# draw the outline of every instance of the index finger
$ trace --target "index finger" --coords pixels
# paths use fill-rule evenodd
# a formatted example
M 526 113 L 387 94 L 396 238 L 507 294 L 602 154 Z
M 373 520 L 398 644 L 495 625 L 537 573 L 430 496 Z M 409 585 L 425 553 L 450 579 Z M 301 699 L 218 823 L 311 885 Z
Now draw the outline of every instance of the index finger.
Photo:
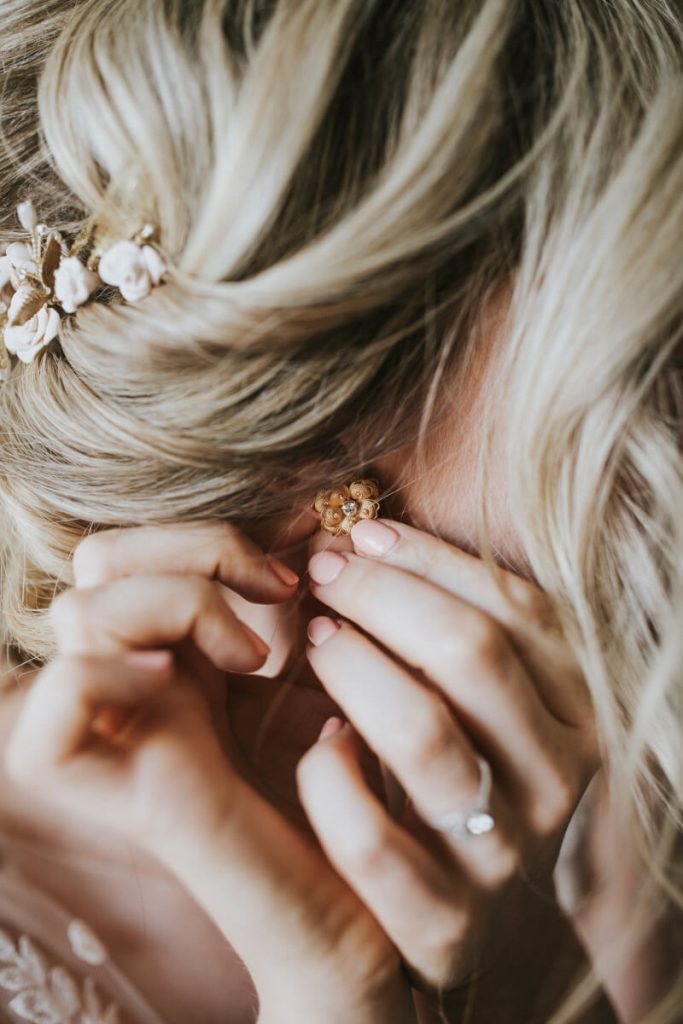
M 383 520 L 367 520 L 356 523 L 350 536 L 356 554 L 408 572 L 473 605 L 503 626 L 536 679 L 541 697 L 553 714 L 562 721 L 586 723 L 592 721 L 592 706 L 589 692 L 576 658 L 561 632 L 559 622 L 549 597 L 533 582 L 499 566 L 499 571 L 508 599 L 498 585 L 486 561 L 439 538 L 403 523 Z
M 500 574 L 509 595 L 518 606 L 518 610 L 503 596 L 488 566 L 480 557 L 471 554 L 433 535 L 400 522 L 381 520 L 360 520 L 352 529 L 351 538 L 355 552 L 361 556 L 380 559 L 385 563 L 410 572 L 423 578 L 479 607 L 505 626 L 514 627 L 520 625 L 520 619 L 552 620 L 552 609 L 548 598 L 537 585 L 510 571 L 499 567 Z
M 73 560 L 76 587 L 91 587 L 128 576 L 176 573 L 198 575 L 217 580 L 249 600 L 258 603 L 275 603 L 285 600 L 293 594 L 298 581 L 296 574 L 278 560 L 265 554 L 260 548 L 233 525 L 224 521 L 192 521 L 156 526 L 145 526 L 106 530 L 91 534 L 81 541 L 75 550 Z

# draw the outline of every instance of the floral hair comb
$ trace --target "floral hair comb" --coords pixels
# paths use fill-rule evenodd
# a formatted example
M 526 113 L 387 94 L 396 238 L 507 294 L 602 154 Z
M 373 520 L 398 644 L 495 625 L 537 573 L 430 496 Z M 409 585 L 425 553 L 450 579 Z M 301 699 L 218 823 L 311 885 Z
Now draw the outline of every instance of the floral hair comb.
M 17 212 L 20 223 L 30 236 L 30 241 L 10 243 L 0 261 L 0 327 L 5 348 L 0 352 L 0 379 L 7 378 L 11 365 L 10 354 L 25 363 L 31 363 L 36 355 L 57 336 L 61 317 L 74 313 L 99 290 L 108 285 L 117 288 L 126 302 L 135 302 L 145 297 L 161 280 L 166 271 L 166 265 L 157 245 L 157 229 L 148 223 L 131 238 L 117 241 L 104 249 L 98 240 L 96 219 L 92 217 L 69 245 L 61 233 L 38 221 L 32 201 L 19 203 Z

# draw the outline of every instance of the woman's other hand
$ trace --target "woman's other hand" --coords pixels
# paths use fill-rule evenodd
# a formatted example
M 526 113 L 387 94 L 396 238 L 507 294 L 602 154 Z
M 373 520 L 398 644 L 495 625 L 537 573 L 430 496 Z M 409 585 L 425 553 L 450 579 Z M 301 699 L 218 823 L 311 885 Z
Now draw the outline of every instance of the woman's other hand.
M 408 1024 L 415 1019 L 410 989 L 400 970 L 400 958 L 378 924 L 312 845 L 243 780 L 225 708 L 230 673 L 251 673 L 263 665 L 269 649 L 233 612 L 226 599 L 227 587 L 253 602 L 282 602 L 296 593 L 296 578 L 232 527 L 214 522 L 101 532 L 83 541 L 74 556 L 76 586 L 59 596 L 51 609 L 59 654 L 36 675 L 6 749 L 8 773 L 63 810 L 114 829 L 155 855 L 180 878 L 246 961 L 259 994 L 264 1023 L 307 1019 L 334 1024 Z
M 330 860 L 379 921 L 402 954 L 417 985 L 427 990 L 454 988 L 481 971 L 495 982 L 498 1007 L 506 985 L 502 975 L 510 967 L 509 992 L 524 1020 L 532 1020 L 533 999 L 544 986 L 554 987 L 547 973 L 564 943 L 581 952 L 570 928 L 553 899 L 553 875 L 563 835 L 579 799 L 599 762 L 591 704 L 585 682 L 553 619 L 548 600 L 535 585 L 509 572 L 502 573 L 520 610 L 510 609 L 482 561 L 434 537 L 400 523 L 366 520 L 352 529 L 353 552 L 319 550 L 309 562 L 313 594 L 343 619 L 319 617 L 310 624 L 310 665 L 353 726 L 334 731 L 303 758 L 299 771 L 300 794 L 310 820 Z M 489 808 L 496 827 L 483 835 L 451 835 L 429 824 L 471 805 L 481 783 L 479 756 L 490 765 L 493 780 Z M 358 734 L 400 783 L 410 800 L 400 820 L 395 820 L 367 787 L 360 767 Z M 556 982 L 556 998 L 572 975 Z
M 6 751 L 8 770 L 20 781 L 39 786 L 46 797 L 58 802 L 63 798 L 74 811 L 130 831 L 140 844 L 152 847 L 180 820 L 198 823 L 220 817 L 231 790 L 215 782 L 232 749 L 225 707 L 225 672 L 255 672 L 267 659 L 268 645 L 235 616 L 226 599 L 228 587 L 254 602 L 279 603 L 295 593 L 297 578 L 231 526 L 221 523 L 193 523 L 162 527 L 102 531 L 83 540 L 73 556 L 75 587 L 63 592 L 52 604 L 51 615 L 58 653 L 36 676 Z M 165 777 L 176 779 L 175 800 L 161 799 Z

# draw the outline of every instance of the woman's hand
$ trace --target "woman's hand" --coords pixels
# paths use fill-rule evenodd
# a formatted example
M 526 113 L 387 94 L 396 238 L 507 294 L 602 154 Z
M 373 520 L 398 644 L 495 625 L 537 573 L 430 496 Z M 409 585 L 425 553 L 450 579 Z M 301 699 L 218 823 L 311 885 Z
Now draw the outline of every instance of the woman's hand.
M 56 599 L 51 612 L 59 653 L 34 679 L 5 753 L 10 775 L 68 813 L 89 818 L 145 847 L 178 875 L 244 958 L 258 990 L 264 1022 L 307 1020 L 329 1024 L 407 1024 L 414 1020 L 413 1002 L 394 947 L 354 893 L 341 881 L 320 852 L 243 780 L 225 709 L 229 673 L 250 673 L 262 666 L 268 649 L 234 614 L 226 600 L 226 586 L 254 602 L 282 602 L 296 591 L 285 567 L 270 560 L 240 533 L 225 524 L 197 524 L 100 532 L 80 543 L 74 558 L 76 586 Z
M 591 704 L 581 673 L 552 619 L 548 601 L 536 586 L 508 572 L 502 573 L 521 610 L 514 612 L 499 593 L 483 561 L 402 523 L 360 522 L 351 533 L 355 552 L 318 551 L 309 562 L 312 593 L 344 619 L 318 618 L 311 621 L 309 657 L 313 670 L 354 727 L 331 733 L 305 756 L 299 768 L 300 796 L 329 860 L 373 913 L 402 954 L 418 986 L 436 990 L 459 985 L 474 972 L 487 972 L 497 979 L 498 999 L 504 998 L 500 970 L 507 964 L 515 974 L 509 991 L 521 1000 L 518 1019 L 532 1020 L 533 999 L 547 982 L 548 956 L 557 957 L 557 931 L 579 948 L 553 900 L 552 876 L 565 828 L 598 762 Z M 491 765 L 493 784 L 489 806 L 496 825 L 489 833 L 457 839 L 426 824 L 469 806 L 480 786 L 479 755 Z M 412 802 L 400 821 L 395 821 L 364 783 L 354 729 L 398 780 Z M 571 974 L 558 981 L 557 998 Z
M 256 602 L 275 603 L 292 596 L 296 583 L 285 583 L 281 569 L 246 538 L 225 524 L 185 524 L 156 529 L 109 530 L 88 537 L 76 548 L 73 564 L 76 585 L 53 601 L 51 616 L 58 654 L 36 677 L 6 752 L 8 769 L 25 783 L 38 783 L 47 799 L 66 802 L 73 811 L 128 833 L 142 845 L 154 849 L 182 819 L 190 827 L 213 822 L 231 799 L 231 787 L 214 784 L 231 746 L 225 707 L 225 672 L 254 672 L 265 662 L 268 646 L 235 616 L 225 598 L 227 586 Z M 165 786 L 173 778 L 178 789 L 172 801 L 158 799 Z

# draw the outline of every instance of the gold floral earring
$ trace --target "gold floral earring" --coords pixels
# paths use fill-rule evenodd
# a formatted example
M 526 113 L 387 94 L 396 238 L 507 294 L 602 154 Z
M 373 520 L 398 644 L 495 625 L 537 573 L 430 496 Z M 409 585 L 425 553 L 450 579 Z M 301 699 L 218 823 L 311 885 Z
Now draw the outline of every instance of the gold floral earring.
M 361 480 L 329 490 L 318 491 L 312 507 L 320 517 L 321 529 L 335 536 L 348 535 L 356 523 L 362 520 L 375 519 L 379 516 L 379 486 L 375 480 Z

